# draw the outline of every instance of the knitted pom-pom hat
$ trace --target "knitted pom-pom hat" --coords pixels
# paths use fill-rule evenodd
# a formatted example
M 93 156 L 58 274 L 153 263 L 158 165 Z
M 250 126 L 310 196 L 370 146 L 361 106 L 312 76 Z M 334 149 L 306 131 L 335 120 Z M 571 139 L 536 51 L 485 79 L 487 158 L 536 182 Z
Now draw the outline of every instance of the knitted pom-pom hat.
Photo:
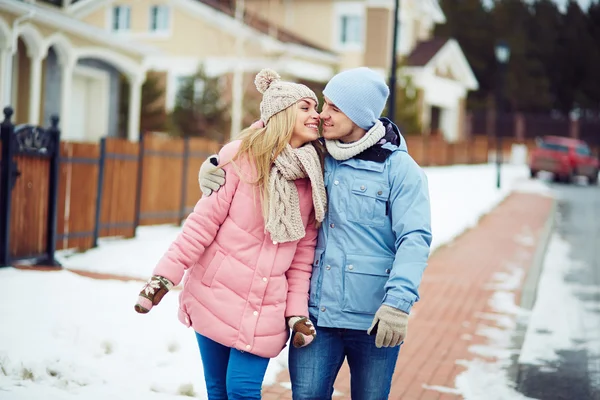
M 309 98 L 313 100 L 318 104 L 318 99 L 314 92 L 305 85 L 291 82 L 282 81 L 280 75 L 276 72 L 270 69 L 262 69 L 256 76 L 254 82 L 258 91 L 264 95 L 260 105 L 261 119 L 266 125 L 271 117 L 277 113 L 289 107 L 304 98 Z

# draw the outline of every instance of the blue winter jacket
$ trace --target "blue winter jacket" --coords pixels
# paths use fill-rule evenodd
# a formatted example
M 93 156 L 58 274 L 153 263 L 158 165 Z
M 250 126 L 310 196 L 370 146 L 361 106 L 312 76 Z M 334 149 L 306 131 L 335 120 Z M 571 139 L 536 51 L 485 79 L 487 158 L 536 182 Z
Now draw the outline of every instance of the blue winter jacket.
M 431 240 L 430 205 L 427 179 L 425 174 L 408 153 L 406 144 L 397 127 L 389 120 L 381 119 L 387 129 L 386 138 L 394 135 L 396 144 L 389 140 L 372 159 L 359 155 L 343 162 L 327 156 L 325 164 L 325 182 L 328 198 L 328 210 L 319 233 L 310 287 L 309 306 L 311 316 L 317 320 L 317 326 L 365 330 L 370 327 L 375 313 L 383 303 L 409 313 L 413 305 L 419 298 L 418 288 L 429 256 Z

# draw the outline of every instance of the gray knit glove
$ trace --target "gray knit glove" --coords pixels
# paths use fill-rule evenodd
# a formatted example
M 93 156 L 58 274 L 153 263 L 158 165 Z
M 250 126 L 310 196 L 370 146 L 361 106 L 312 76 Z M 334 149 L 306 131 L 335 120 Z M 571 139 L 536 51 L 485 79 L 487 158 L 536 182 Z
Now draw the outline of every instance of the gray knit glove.
M 225 173 L 223 169 L 218 166 L 218 155 L 212 155 L 201 165 L 198 176 L 200 188 L 203 194 L 207 197 L 211 195 L 213 191 L 218 191 L 220 187 L 224 185 L 225 181 Z
M 400 310 L 387 305 L 381 305 L 375 315 L 371 326 L 367 332 L 370 335 L 376 331 L 376 337 L 375 342 L 377 348 L 386 347 L 392 347 L 399 346 L 405 338 L 407 334 L 408 314 Z

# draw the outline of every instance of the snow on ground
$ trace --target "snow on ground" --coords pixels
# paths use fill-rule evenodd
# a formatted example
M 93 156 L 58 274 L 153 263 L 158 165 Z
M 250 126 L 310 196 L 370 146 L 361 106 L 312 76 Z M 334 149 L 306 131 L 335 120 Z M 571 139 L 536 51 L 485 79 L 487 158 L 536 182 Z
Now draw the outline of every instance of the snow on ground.
M 138 282 L 104 281 L 84 278 L 67 271 L 51 273 L 2 269 L 0 273 L 3 289 L 0 293 L 0 399 L 52 400 L 73 399 L 176 399 L 191 395 L 198 398 L 206 398 L 202 367 L 193 331 L 182 326 L 176 319 L 177 294 L 171 293 L 147 316 L 134 313 L 133 306 L 142 285 Z M 528 169 L 523 166 L 503 166 L 503 187 L 499 192 L 495 187 L 495 170 L 493 165 L 427 168 L 432 204 L 434 247 L 439 247 L 474 225 L 513 189 L 544 193 L 546 189 L 527 179 Z M 147 279 L 156 262 L 181 229 L 174 226 L 140 227 L 134 239 L 102 239 L 98 248 L 79 254 L 64 251 L 59 254 L 60 261 L 69 268 L 131 276 Z M 499 329 L 512 329 L 513 315 L 500 315 L 515 312 L 513 300 L 506 292 L 521 279 L 517 270 L 508 268 L 505 275 L 497 275 L 495 305 L 500 310 L 497 315 L 482 315 L 482 321 L 492 318 L 496 327 L 482 325 L 480 333 L 497 342 L 493 354 L 505 354 L 509 347 Z M 479 388 L 489 395 L 490 379 L 498 388 L 506 386 L 503 375 L 491 372 L 482 377 L 485 368 L 474 364 L 457 380 L 457 389 L 462 393 Z M 265 384 L 274 383 L 278 371 L 287 367 L 287 348 L 269 364 Z M 524 232 L 518 240 L 527 243 L 528 232 Z M 489 352 L 488 348 L 472 351 Z
M 176 293 L 165 296 L 160 305 L 145 315 L 137 314 L 133 308 L 141 283 L 88 279 L 67 271 L 51 272 L 25 271 L 3 268 L 0 272 L 3 289 L 0 293 L 0 313 L 2 328 L 0 332 L 0 398 L 4 400 L 79 399 L 94 400 L 117 399 L 183 399 L 190 395 L 206 399 L 201 360 L 193 332 L 178 322 L 175 315 L 178 299 Z M 275 361 L 269 366 L 265 384 L 275 383 L 276 374 L 282 367 Z
M 600 339 L 597 334 L 600 330 L 600 318 L 597 306 L 590 306 L 590 302 L 585 300 L 589 297 L 595 298 L 600 292 L 600 287 L 593 285 L 576 282 L 572 277 L 578 275 L 578 271 L 588 269 L 568 255 L 572 252 L 570 244 L 556 233 L 551 238 L 537 292 L 537 300 L 533 308 L 521 354 L 518 363 L 523 364 L 545 365 L 547 369 L 556 362 L 560 361 L 559 351 L 564 350 L 587 350 L 591 364 L 600 357 Z M 598 376 L 598 366 L 590 365 L 590 371 L 596 371 L 589 376 Z

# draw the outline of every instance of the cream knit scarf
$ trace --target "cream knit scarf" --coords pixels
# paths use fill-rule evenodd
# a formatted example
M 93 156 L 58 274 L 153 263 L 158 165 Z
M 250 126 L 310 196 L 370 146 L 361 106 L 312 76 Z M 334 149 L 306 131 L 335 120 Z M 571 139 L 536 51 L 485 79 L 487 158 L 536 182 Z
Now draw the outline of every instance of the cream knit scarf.
M 312 190 L 312 196 L 316 220 L 321 222 L 325 215 L 327 200 L 320 160 L 316 150 L 309 144 L 295 149 L 288 145 L 276 159 L 269 176 L 269 213 L 265 228 L 271 235 L 272 240 L 281 243 L 299 240 L 305 236 L 305 229 L 301 217 L 298 192 L 294 181 L 306 177 L 310 179 Z
M 382 122 L 378 120 L 374 126 L 359 140 L 351 143 L 344 143 L 338 140 L 325 140 L 325 144 L 329 154 L 336 160 L 343 161 L 351 158 L 359 154 L 374 145 L 385 136 L 386 131 Z

